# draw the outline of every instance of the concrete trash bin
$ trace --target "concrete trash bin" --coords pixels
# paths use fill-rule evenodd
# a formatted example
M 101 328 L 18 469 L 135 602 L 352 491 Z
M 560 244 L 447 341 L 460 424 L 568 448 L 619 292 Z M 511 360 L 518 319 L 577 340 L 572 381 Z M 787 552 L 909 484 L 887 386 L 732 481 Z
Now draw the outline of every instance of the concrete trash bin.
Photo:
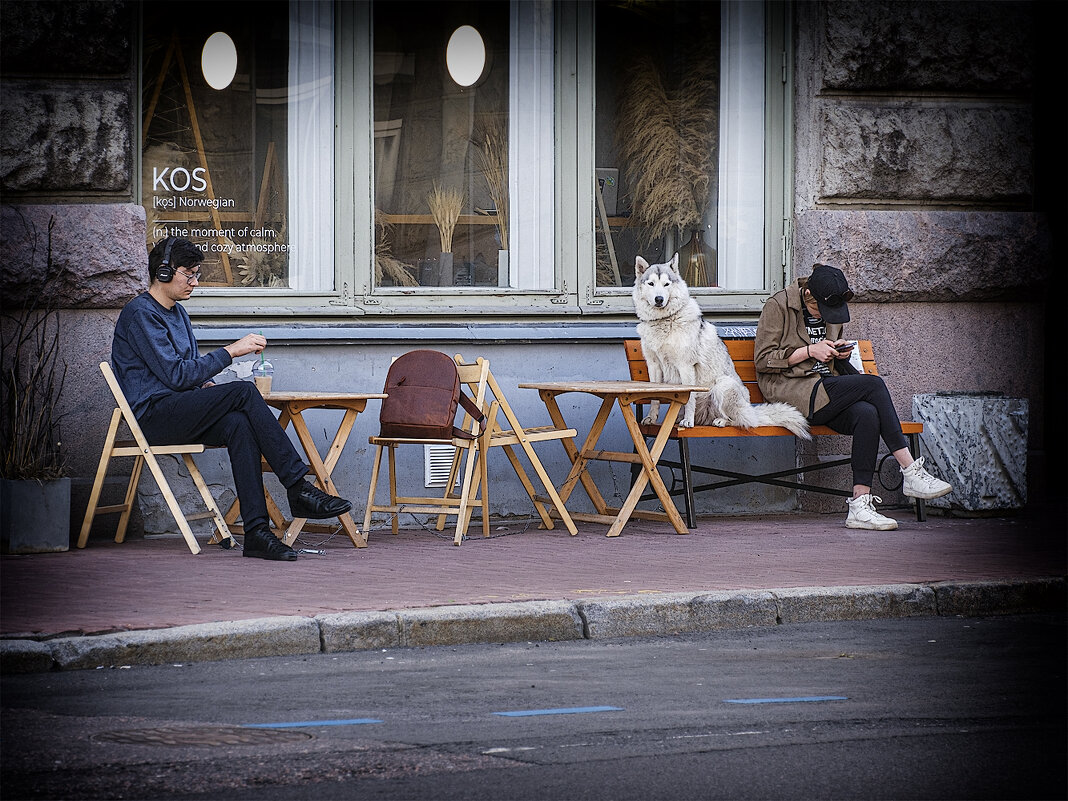
M 951 483 L 955 490 L 948 495 L 926 502 L 933 508 L 978 512 L 1015 509 L 1024 506 L 1027 500 L 1028 401 L 992 393 L 937 392 L 915 395 L 912 402 L 913 420 L 925 424 L 921 440 L 927 467 L 931 473 Z

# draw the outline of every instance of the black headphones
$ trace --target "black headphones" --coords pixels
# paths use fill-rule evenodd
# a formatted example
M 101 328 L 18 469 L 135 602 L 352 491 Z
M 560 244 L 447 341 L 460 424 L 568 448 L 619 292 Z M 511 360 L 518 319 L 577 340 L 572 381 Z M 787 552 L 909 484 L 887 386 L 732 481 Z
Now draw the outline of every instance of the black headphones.
M 176 240 L 174 237 L 168 237 L 166 243 L 163 257 L 156 271 L 156 277 L 159 282 L 163 283 L 167 283 L 173 280 L 175 273 L 175 268 L 170 265 L 170 256 L 172 248 Z

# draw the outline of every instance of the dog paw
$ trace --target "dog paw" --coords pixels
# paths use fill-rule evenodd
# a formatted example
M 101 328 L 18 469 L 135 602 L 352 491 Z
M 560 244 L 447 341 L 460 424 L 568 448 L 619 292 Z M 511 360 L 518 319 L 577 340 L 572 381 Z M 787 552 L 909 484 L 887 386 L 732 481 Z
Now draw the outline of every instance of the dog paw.
M 677 423 L 679 428 L 689 428 L 694 427 L 694 422 L 693 418 L 684 418 Z
M 641 422 L 644 425 L 657 425 L 657 416 L 651 415 L 646 415 Z
M 731 424 L 729 420 L 725 418 L 715 418 L 712 422 L 713 425 L 717 427 L 726 427 Z

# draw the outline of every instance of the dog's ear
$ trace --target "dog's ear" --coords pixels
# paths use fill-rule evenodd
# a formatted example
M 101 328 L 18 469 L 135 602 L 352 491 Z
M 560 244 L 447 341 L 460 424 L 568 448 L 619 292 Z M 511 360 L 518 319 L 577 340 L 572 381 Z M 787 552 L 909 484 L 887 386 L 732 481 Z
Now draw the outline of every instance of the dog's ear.
M 677 251 L 673 257 L 670 263 L 671 269 L 677 273 L 678 271 L 679 259 L 679 255 Z
M 638 255 L 635 260 L 635 279 L 640 278 L 643 273 L 648 269 L 650 265 L 645 259 Z

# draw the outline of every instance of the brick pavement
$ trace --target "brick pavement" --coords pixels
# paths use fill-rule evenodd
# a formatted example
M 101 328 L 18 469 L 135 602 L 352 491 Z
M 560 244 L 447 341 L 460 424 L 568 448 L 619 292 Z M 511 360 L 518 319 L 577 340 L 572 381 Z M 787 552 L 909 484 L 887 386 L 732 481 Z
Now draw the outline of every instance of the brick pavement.
M 899 509 L 900 529 L 889 533 L 845 530 L 842 515 L 793 515 L 702 519 L 691 535 L 677 535 L 666 524 L 632 521 L 619 539 L 605 538 L 604 527 L 586 523 L 573 538 L 562 529 L 542 532 L 532 523 L 495 524 L 489 541 L 476 536 L 457 548 L 445 534 L 411 527 L 395 537 L 387 531 L 372 531 L 368 549 L 355 550 L 342 534 L 325 543 L 326 555 L 303 555 L 297 563 L 280 564 L 251 559 L 212 546 L 192 557 L 180 538 L 151 538 L 119 544 L 93 539 L 87 549 L 64 553 L 3 557 L 0 563 L 0 635 L 86 634 L 260 618 L 275 615 L 313 615 L 342 611 L 392 610 L 444 605 L 533 600 L 562 600 L 672 592 L 870 585 L 1055 577 L 1066 576 L 1064 524 L 1036 516 L 962 519 L 935 517 L 921 524 Z M 297 545 L 314 546 L 324 537 L 304 534 Z

